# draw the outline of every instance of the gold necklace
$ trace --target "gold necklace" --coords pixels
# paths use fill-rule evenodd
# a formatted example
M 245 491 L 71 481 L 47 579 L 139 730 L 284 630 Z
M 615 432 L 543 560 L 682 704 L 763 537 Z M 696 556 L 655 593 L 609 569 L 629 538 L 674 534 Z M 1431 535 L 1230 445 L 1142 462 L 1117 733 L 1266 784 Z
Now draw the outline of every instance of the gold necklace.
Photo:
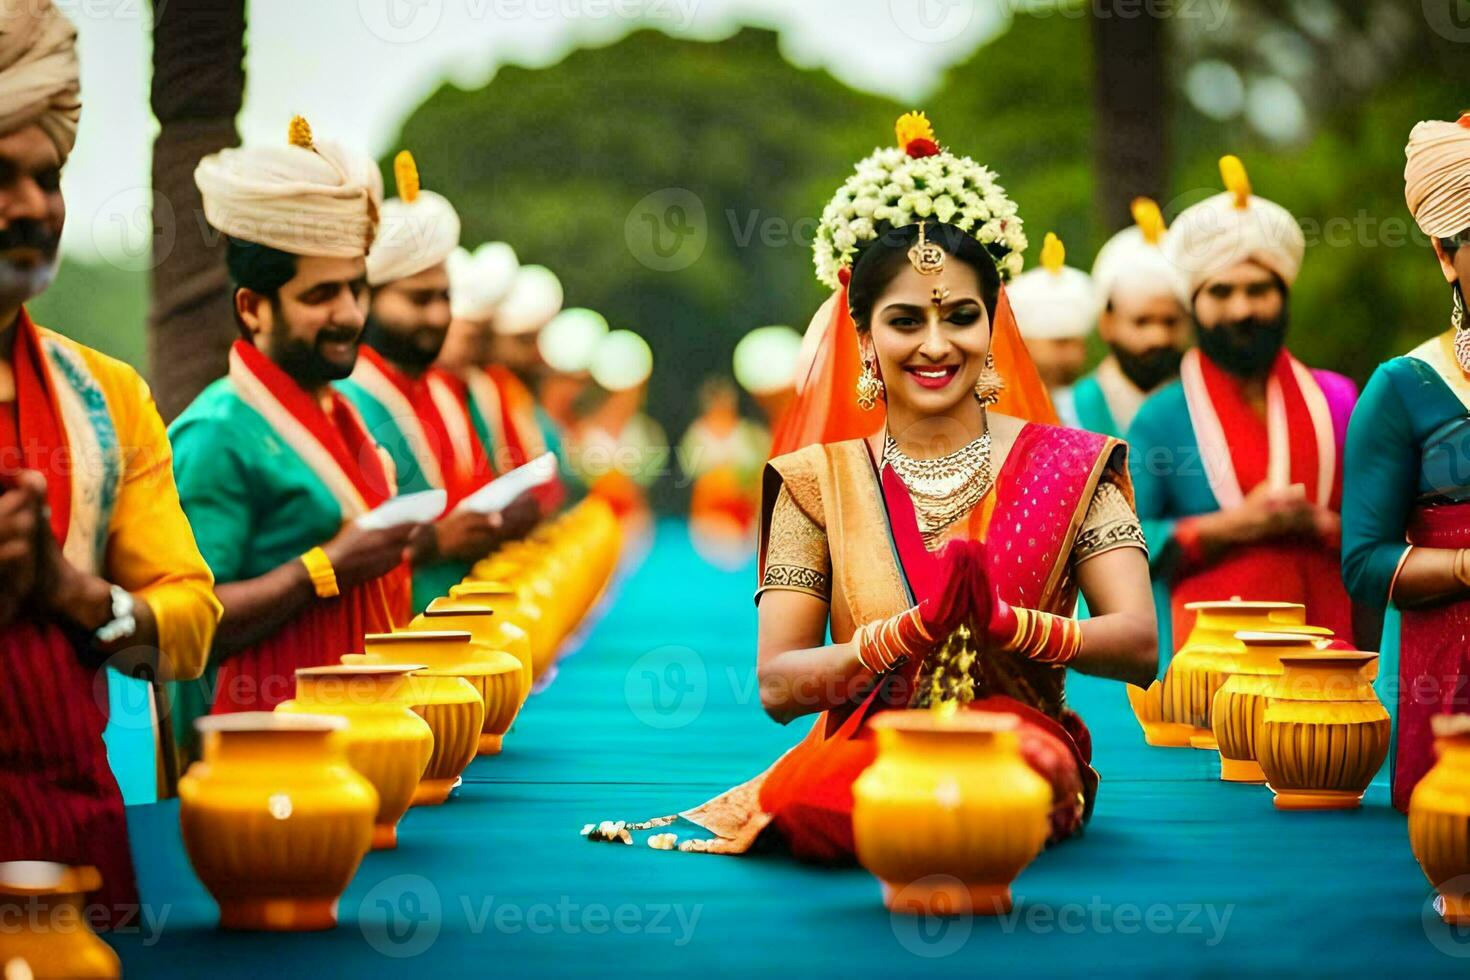
M 978 438 L 955 452 L 933 459 L 915 459 L 902 452 L 890 433 L 886 435 L 883 458 L 904 483 L 911 496 L 925 545 L 932 548 L 945 529 L 967 514 L 980 502 L 993 486 L 991 434 L 988 425 Z

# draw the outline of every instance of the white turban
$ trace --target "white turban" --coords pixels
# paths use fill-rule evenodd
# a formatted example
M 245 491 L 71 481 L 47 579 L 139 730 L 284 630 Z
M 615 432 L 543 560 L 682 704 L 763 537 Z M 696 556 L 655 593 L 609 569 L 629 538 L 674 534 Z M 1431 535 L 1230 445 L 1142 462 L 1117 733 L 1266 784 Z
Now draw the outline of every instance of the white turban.
M 653 364 L 652 352 L 647 342 L 633 331 L 620 329 L 609 332 L 597 345 L 590 366 L 591 378 L 600 386 L 609 391 L 622 391 L 634 388 L 644 383 L 651 375 Z
M 509 292 L 500 304 L 492 321 L 492 331 L 502 335 L 520 335 L 536 332 L 548 323 L 561 309 L 563 298 L 562 287 L 555 274 L 545 267 L 537 265 L 520 266 Z
M 1191 299 L 1207 281 L 1244 261 L 1254 261 L 1277 275 L 1289 288 L 1298 276 L 1305 249 L 1304 235 L 1293 216 L 1282 206 L 1252 194 L 1242 167 L 1236 157 L 1224 157 L 1220 165 L 1229 190 L 1191 206 L 1179 215 L 1170 228 L 1164 245 L 1166 257 L 1184 274 Z
M 230 237 L 299 255 L 348 258 L 365 257 L 375 235 L 382 192 L 381 176 L 373 160 L 328 140 L 312 140 L 303 120 L 308 148 L 301 145 L 257 146 L 226 149 L 201 159 L 195 171 L 195 181 L 202 194 L 205 217 L 212 226 Z
M 1054 268 L 1043 265 L 1032 269 L 1017 277 L 1006 289 L 1019 331 L 1025 340 L 1085 338 L 1095 327 L 1096 310 L 1093 286 L 1089 276 L 1077 269 L 1060 264 Z
M 802 335 L 789 326 L 766 326 L 757 328 L 746 334 L 737 344 L 733 353 L 733 371 L 738 383 L 753 395 L 765 395 L 794 387 L 797 363 L 802 341 Z
M 377 235 L 367 256 L 367 277 L 370 285 L 377 286 L 414 275 L 446 261 L 458 245 L 461 226 L 459 216 L 447 199 L 432 191 L 420 190 L 410 203 L 398 197 L 383 203 Z
M 1412 129 L 1406 149 L 1405 186 L 1406 204 L 1424 234 L 1437 238 L 1451 238 L 1470 228 L 1470 112 L 1466 112 L 1457 123 L 1439 121 L 1421 121 Z
M 1185 279 L 1178 268 L 1166 257 L 1162 249 L 1162 238 L 1159 244 L 1151 244 L 1136 224 L 1117 233 L 1105 243 L 1095 259 L 1091 274 L 1096 296 L 1096 309 L 1101 314 L 1116 297 L 1125 296 L 1146 299 L 1162 296 L 1172 297 L 1188 310 L 1190 297 Z
M 75 51 L 76 33 L 73 24 L 48 0 L 0 3 L 0 134 L 9 133 L 36 122 L 55 146 L 64 163 L 74 145 L 81 108 L 78 59 Z
M 482 243 L 473 253 L 461 248 L 456 249 L 449 258 L 452 314 L 457 318 L 479 321 L 490 321 L 514 282 L 520 264 L 513 248 L 505 242 Z

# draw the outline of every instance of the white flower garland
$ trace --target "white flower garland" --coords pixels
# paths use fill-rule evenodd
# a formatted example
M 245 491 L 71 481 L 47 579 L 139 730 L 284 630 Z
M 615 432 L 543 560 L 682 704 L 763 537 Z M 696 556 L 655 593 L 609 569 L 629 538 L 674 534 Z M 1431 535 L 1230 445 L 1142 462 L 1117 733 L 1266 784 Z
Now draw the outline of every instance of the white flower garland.
M 957 157 L 947 152 L 913 159 L 901 147 L 880 148 L 860 162 L 822 213 L 813 248 L 817 278 L 832 289 L 839 288 L 839 269 L 852 266 L 859 243 L 877 238 L 876 225 L 884 220 L 894 227 L 903 227 L 926 217 L 953 224 L 970 235 L 994 253 L 1003 249 L 1004 254 L 996 260 L 1002 281 L 1008 281 L 1021 272 L 1027 241 L 1017 209 L 989 169 L 967 157 Z

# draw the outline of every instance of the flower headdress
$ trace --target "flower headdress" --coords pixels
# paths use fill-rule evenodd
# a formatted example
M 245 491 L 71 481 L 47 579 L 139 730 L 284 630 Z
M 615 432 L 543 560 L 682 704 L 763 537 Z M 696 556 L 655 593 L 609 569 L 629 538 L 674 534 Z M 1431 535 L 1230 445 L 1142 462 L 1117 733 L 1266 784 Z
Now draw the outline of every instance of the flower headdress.
M 833 290 L 845 283 L 861 243 L 876 239 L 880 222 L 901 228 L 927 218 L 954 225 L 980 242 L 995 260 L 1003 282 L 1021 272 L 1027 241 L 1016 207 L 990 169 L 965 156 L 957 156 L 941 147 L 924 112 L 911 112 L 900 117 L 895 127 L 898 146 L 880 148 L 861 161 L 822 213 L 814 244 L 814 261 L 818 279 Z

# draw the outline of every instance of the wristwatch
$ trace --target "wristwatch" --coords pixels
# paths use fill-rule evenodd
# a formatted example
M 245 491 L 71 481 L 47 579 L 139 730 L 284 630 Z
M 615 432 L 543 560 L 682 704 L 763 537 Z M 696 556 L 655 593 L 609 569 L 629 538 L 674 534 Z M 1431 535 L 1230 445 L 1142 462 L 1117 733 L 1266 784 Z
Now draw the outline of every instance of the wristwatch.
M 100 643 L 109 644 L 128 637 L 135 632 L 137 625 L 134 614 L 135 601 L 131 593 L 115 584 L 110 586 L 112 619 L 94 630 L 94 637 Z

